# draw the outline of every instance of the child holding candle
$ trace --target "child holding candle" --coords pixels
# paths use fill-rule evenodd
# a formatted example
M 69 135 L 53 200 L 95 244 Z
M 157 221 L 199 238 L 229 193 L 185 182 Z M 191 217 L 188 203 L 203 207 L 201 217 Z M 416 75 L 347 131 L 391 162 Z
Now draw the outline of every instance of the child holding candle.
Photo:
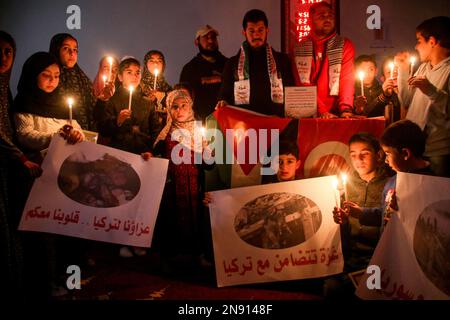
M 120 84 L 119 80 L 117 78 L 118 67 L 119 63 L 115 58 L 108 56 L 104 56 L 100 61 L 98 71 L 93 83 L 94 95 L 97 99 L 93 112 L 93 117 L 97 127 L 98 128 L 102 127 L 101 121 L 105 120 L 105 110 L 107 102 L 114 94 L 116 89 Z M 99 131 L 98 142 L 100 144 L 108 145 L 110 141 L 110 137 L 106 136 Z
M 211 249 L 211 240 L 208 236 L 210 229 L 203 211 L 201 204 L 204 188 L 203 169 L 210 167 L 205 164 L 195 164 L 194 158 L 198 155 L 203 156 L 206 145 L 206 141 L 201 137 L 201 122 L 196 120 L 193 108 L 193 102 L 189 93 L 183 89 L 170 91 L 167 97 L 168 112 L 166 125 L 159 134 L 156 140 L 154 154 L 160 154 L 165 158 L 170 159 L 167 180 L 157 224 L 157 237 L 161 242 L 161 252 L 163 260 L 163 272 L 171 268 L 169 260 L 185 257 L 192 261 L 192 258 L 198 258 L 200 263 L 204 265 L 208 262 L 201 256 Z M 189 159 L 191 163 L 177 163 L 172 155 L 174 150 L 179 150 L 176 154 L 185 159 Z M 151 154 L 147 153 L 143 155 L 146 160 Z M 177 132 L 183 132 L 183 136 L 179 136 Z
M 126 57 L 121 62 L 119 66 L 118 77 L 120 85 L 106 104 L 105 113 L 105 117 L 99 124 L 100 133 L 110 137 L 111 138 L 110 145 L 115 148 L 138 154 L 152 149 L 152 144 L 156 135 L 159 131 L 160 127 L 155 118 L 154 106 L 148 98 L 144 96 L 140 87 L 141 75 L 140 64 L 138 60 L 132 57 Z M 131 107 L 129 110 L 130 102 L 130 85 L 135 89 L 132 94 Z
M 390 67 L 390 63 L 394 61 L 394 56 L 388 56 L 383 60 L 382 65 L 382 75 L 379 77 L 382 83 L 384 96 L 388 103 L 385 110 L 385 117 L 388 121 L 389 124 L 404 118 L 403 110 L 400 103 L 398 96 L 398 88 L 397 84 L 398 72 L 398 67 L 394 67 L 393 72 Z
M 380 139 L 381 146 L 386 155 L 386 163 L 396 172 L 405 172 L 428 175 L 433 174 L 430 163 L 423 158 L 423 154 L 425 150 L 425 144 L 426 136 L 417 124 L 409 120 L 400 120 L 386 128 Z M 362 207 L 350 201 L 345 204 L 349 210 L 335 210 L 335 222 L 341 223 L 350 217 L 355 217 L 363 224 L 377 226 L 382 226 L 384 220 L 389 218 L 384 215 L 389 207 L 395 210 L 395 196 L 396 176 L 394 175 L 386 181 L 381 198 L 381 206 L 373 207 L 366 206 Z M 390 201 L 386 202 L 388 193 Z
M 56 59 L 52 54 L 45 52 L 38 52 L 29 57 L 24 64 L 18 86 L 18 93 L 14 100 L 16 131 L 18 142 L 26 152 L 28 158 L 38 163 L 42 162 L 42 153 L 49 145 L 54 134 L 58 133 L 66 139 L 68 143 L 74 144 L 84 140 L 84 136 L 77 120 L 73 119 L 69 126 L 70 110 L 67 103 L 67 99 L 62 100 L 58 92 L 60 68 Z M 70 262 L 78 264 L 81 256 L 77 249 L 82 247 L 78 241 L 76 246 L 69 246 L 65 239 L 59 236 L 44 234 L 27 235 L 25 246 L 25 253 L 30 265 L 29 273 L 33 272 L 32 279 L 37 271 L 42 275 L 42 279 L 36 280 L 43 287 L 38 290 L 46 290 L 48 285 L 52 295 L 62 295 L 68 293 L 62 286 L 61 276 L 65 275 L 67 266 L 63 251 L 56 248 L 60 245 L 70 252 Z M 20 196 L 27 197 L 34 180 L 21 180 L 22 188 Z M 37 291 L 34 280 L 29 284 L 30 290 Z M 77 114 L 77 101 L 73 102 L 74 114 Z M 43 291 L 38 294 L 48 294 Z
M 78 122 L 73 118 L 71 127 L 69 124 L 70 111 L 67 101 L 61 100 L 58 91 L 60 68 L 56 59 L 51 54 L 44 52 L 39 52 L 32 55 L 24 64 L 18 86 L 18 92 L 14 102 L 15 119 L 17 136 L 19 142 L 29 153 L 31 157 L 38 161 L 42 161 L 40 151 L 46 149 L 49 145 L 53 134 L 58 132 L 67 139 L 68 143 L 75 143 L 83 140 L 84 136 Z M 76 114 L 76 103 L 75 101 L 73 112 Z
M 141 78 L 141 67 L 139 61 L 132 57 L 124 57 L 119 65 L 118 76 L 120 84 L 114 94 L 107 102 L 105 110 L 105 118 L 99 124 L 100 134 L 110 137 L 110 146 L 125 151 L 138 154 L 153 150 L 153 143 L 157 134 L 160 130 L 160 126 L 157 120 L 154 106 L 148 98 L 144 96 L 143 92 L 140 86 Z M 141 256 L 146 254 L 146 249 L 134 247 L 131 251 L 129 247 L 122 247 L 120 250 L 120 256 L 125 258 L 132 257 L 133 254 Z M 132 93 L 130 106 L 130 85 L 134 89 Z
M 77 110 L 76 119 L 83 129 L 94 131 L 96 130 L 96 125 L 93 118 L 93 111 L 95 103 L 95 98 L 93 92 L 92 82 L 83 71 L 78 64 L 78 42 L 72 35 L 65 33 L 61 33 L 54 36 L 51 40 L 49 52 L 57 58 L 60 68 L 60 87 L 58 91 L 63 99 L 69 96 L 73 97 L 77 104 Z
M 167 93 L 172 90 L 171 86 L 167 82 L 164 77 L 164 73 L 166 65 L 164 55 L 159 51 L 155 50 L 151 50 L 144 56 L 144 60 L 143 73 L 141 85 L 144 93 L 151 101 L 156 103 L 158 111 L 163 111 L 166 109 L 165 100 Z
M 349 141 L 349 151 L 353 170 L 348 176 L 346 184 L 348 201 L 343 202 L 344 206 L 350 203 L 355 205 L 371 207 L 376 206 L 380 203 L 382 190 L 391 173 L 384 164 L 384 154 L 378 141 L 372 134 L 362 132 L 353 135 Z M 325 295 L 329 298 L 335 297 L 340 294 L 353 294 L 354 289 L 352 284 L 346 273 L 360 270 L 366 268 L 372 256 L 379 238 L 379 226 L 369 225 L 352 216 L 346 217 L 343 209 L 336 206 L 333 212 L 335 222 L 341 225 L 341 240 L 344 258 L 344 274 L 329 278 L 325 280 Z
M 118 68 L 119 62 L 114 57 L 104 56 L 100 61 L 98 71 L 96 76 L 93 82 L 94 96 L 103 101 L 107 101 L 114 94 L 116 86 L 119 85 L 117 77 Z M 110 69 L 109 59 L 112 59 L 112 66 Z M 109 75 L 111 70 L 111 76 Z
M 364 74 L 362 85 L 359 79 L 355 82 L 355 94 L 354 105 L 355 113 L 369 117 L 385 116 L 385 107 L 389 102 L 392 95 L 392 80 L 386 80 L 386 85 L 381 86 L 376 78 L 378 71 L 376 62 L 374 56 L 362 55 L 355 60 L 355 70 Z M 364 91 L 364 95 L 362 95 L 362 91 Z
M 415 74 L 411 78 L 411 55 L 407 52 L 398 53 L 395 59 L 399 68 L 398 86 L 400 100 L 404 106 L 408 106 L 406 118 L 416 123 L 426 132 L 427 136 L 425 155 L 430 162 L 433 170 L 438 176 L 450 177 L 450 97 L 450 17 L 445 16 L 431 18 L 421 23 L 416 29 L 417 44 L 415 48 L 418 52 L 421 64 Z

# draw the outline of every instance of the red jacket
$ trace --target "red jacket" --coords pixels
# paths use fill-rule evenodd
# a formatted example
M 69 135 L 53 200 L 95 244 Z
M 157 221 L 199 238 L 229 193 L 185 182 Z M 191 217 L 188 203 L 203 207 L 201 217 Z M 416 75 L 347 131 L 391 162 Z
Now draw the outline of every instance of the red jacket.
M 339 115 L 344 111 L 353 111 L 354 83 L 355 79 L 354 70 L 354 47 L 352 43 L 349 39 L 345 39 L 343 50 L 343 57 L 342 61 L 339 85 L 339 96 L 329 96 L 329 90 L 328 57 L 326 53 L 324 52 L 326 48 L 326 42 L 337 33 L 333 33 L 333 34 L 323 39 L 317 39 L 311 34 L 309 35 L 313 42 L 315 57 L 312 62 L 311 83 L 310 85 L 317 85 L 317 95 L 318 111 L 319 115 L 328 112 Z M 294 64 L 294 73 L 296 80 L 296 85 L 299 86 L 308 85 L 301 82 L 296 68 Z M 320 51 L 322 54 L 323 66 L 320 70 L 320 64 L 317 55 Z M 317 78 L 317 84 L 312 80 Z M 320 76 L 316 76 L 320 71 Z

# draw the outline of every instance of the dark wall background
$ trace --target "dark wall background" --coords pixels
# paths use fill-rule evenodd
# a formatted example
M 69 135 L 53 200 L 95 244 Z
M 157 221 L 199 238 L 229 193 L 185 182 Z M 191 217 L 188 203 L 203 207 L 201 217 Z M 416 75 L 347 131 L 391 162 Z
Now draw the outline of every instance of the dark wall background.
M 100 58 L 106 54 L 113 54 L 119 58 L 125 55 L 131 55 L 141 60 L 149 49 L 160 49 L 165 55 L 167 64 L 165 75 L 171 85 L 177 82 L 182 68 L 198 51 L 194 44 L 195 31 L 202 25 L 209 24 L 219 31 L 219 49 L 227 56 L 235 55 L 243 39 L 241 33 L 243 17 L 246 11 L 255 8 L 263 9 L 268 16 L 270 29 L 269 40 L 276 50 L 280 50 L 280 41 L 281 25 L 279 0 L 152 0 L 73 0 L 69 1 L 31 0 L 8 1 L 0 0 L 0 28 L 12 34 L 16 41 L 18 49 L 11 82 L 13 91 L 15 90 L 23 63 L 34 52 L 48 49 L 51 37 L 56 33 L 65 32 L 73 34 L 79 41 L 79 64 L 92 80 L 95 76 Z M 74 4 L 81 8 L 81 30 L 67 30 L 66 20 L 69 16 L 66 12 L 67 7 Z
M 416 39 L 415 36 L 415 28 L 423 21 L 434 16 L 445 15 L 450 17 L 450 1 L 446 0 L 360 0 L 356 1 L 352 0 L 340 0 L 340 32 L 352 40 L 355 46 L 356 51 L 356 55 L 365 54 L 376 54 L 378 62 L 381 62 L 384 56 L 394 55 L 396 52 L 406 50 L 413 52 Z M 369 16 L 366 12 L 368 5 L 378 5 L 381 10 L 381 25 L 382 29 L 380 31 L 370 30 L 366 27 L 366 21 Z
M 132 55 L 141 60 L 148 49 L 159 49 L 165 54 L 167 63 L 166 77 L 171 84 L 177 83 L 182 66 L 198 52 L 193 42 L 195 33 L 199 26 L 209 23 L 220 32 L 219 43 L 221 51 L 227 56 L 235 55 L 242 41 L 241 28 L 242 18 L 246 11 L 253 8 L 259 8 L 265 11 L 269 18 L 269 42 L 279 51 L 281 42 L 281 25 L 280 0 L 157 0 L 128 0 L 96 0 L 52 1 L 48 0 L 34 1 L 29 0 L 15 1 L 0 0 L 0 28 L 11 33 L 15 38 L 18 48 L 12 79 L 12 89 L 15 90 L 23 62 L 34 52 L 48 49 L 50 40 L 53 35 L 60 32 L 70 32 L 79 40 L 79 63 L 91 79 L 95 76 L 99 59 L 106 54 L 113 54 L 117 56 Z M 415 42 L 415 27 L 423 20 L 436 15 L 450 15 L 450 0 L 340 0 L 340 32 L 354 41 L 357 55 L 364 53 L 375 53 L 380 62 L 383 56 L 393 54 L 400 50 L 413 50 Z M 373 3 L 381 7 L 382 31 L 367 30 L 366 25 L 366 8 Z M 66 26 L 66 8 L 73 3 L 81 7 L 81 30 L 68 30 Z

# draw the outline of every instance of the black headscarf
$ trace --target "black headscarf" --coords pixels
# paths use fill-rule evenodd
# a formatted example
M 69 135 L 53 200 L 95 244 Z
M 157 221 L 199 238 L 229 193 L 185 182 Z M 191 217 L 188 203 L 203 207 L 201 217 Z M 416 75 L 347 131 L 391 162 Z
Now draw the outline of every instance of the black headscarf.
M 68 110 L 60 97 L 58 87 L 53 92 L 49 93 L 45 92 L 38 87 L 37 82 L 38 75 L 49 66 L 54 64 L 58 65 L 56 58 L 53 55 L 46 52 L 37 52 L 28 58 L 24 64 L 18 85 L 18 92 L 16 97 L 14 100 L 14 112 L 21 113 L 29 113 L 44 117 L 62 119 L 68 119 Z
M 168 92 L 172 90 L 171 86 L 166 82 L 164 75 L 164 71 L 166 64 L 164 55 L 160 51 L 156 50 L 150 50 L 144 57 L 143 76 L 142 74 L 141 85 L 144 93 L 148 92 L 149 90 L 153 90 L 154 85 L 154 81 L 155 75 L 148 70 L 147 63 L 151 56 L 156 54 L 161 56 L 163 62 L 163 66 L 159 73 L 157 77 L 156 86 L 156 90 L 163 92 Z
M 13 123 L 11 120 L 11 111 L 12 99 L 9 84 L 12 67 L 4 73 L 0 73 L 0 143 L 1 151 L 0 160 L 4 156 L 8 158 L 20 158 L 23 154 L 17 147 L 14 142 L 14 130 Z M 9 44 L 13 50 L 13 64 L 16 53 L 16 45 L 12 36 L 4 31 L 0 30 L 0 39 Z
M 10 104 L 11 96 L 9 84 L 12 68 L 12 64 L 11 67 L 6 73 L 0 73 L 0 117 L 7 117 L 10 108 Z M 0 30 L 0 39 L 7 43 L 12 47 L 13 51 L 13 64 L 16 53 L 16 45 L 14 40 L 11 35 L 4 31 Z
M 8 33 L 2 30 L 0 30 L 0 39 L 10 44 L 13 50 L 13 61 L 14 61 L 16 53 L 16 45 L 15 41 L 12 36 Z M 11 72 L 12 67 L 9 71 L 9 75 Z
M 93 115 L 93 110 L 96 100 L 93 93 L 93 84 L 77 63 L 70 69 L 62 65 L 62 61 L 60 59 L 60 51 L 64 41 L 68 38 L 78 42 L 73 36 L 67 33 L 55 34 L 51 40 L 49 52 L 54 55 L 57 59 L 61 69 L 60 80 L 60 94 L 62 99 L 69 96 L 73 97 L 76 102 L 76 108 L 77 114 L 74 116 L 83 129 L 95 130 Z

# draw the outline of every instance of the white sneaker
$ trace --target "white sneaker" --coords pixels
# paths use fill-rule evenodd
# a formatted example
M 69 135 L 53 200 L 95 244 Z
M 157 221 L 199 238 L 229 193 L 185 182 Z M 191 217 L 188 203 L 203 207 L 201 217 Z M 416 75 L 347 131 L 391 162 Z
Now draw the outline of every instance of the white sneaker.
M 138 256 L 145 256 L 147 253 L 146 249 L 139 247 L 133 247 L 133 252 Z
M 129 258 L 133 257 L 133 254 L 129 248 L 130 247 L 123 246 L 125 247 L 121 247 L 119 253 L 120 257 L 125 258 Z

